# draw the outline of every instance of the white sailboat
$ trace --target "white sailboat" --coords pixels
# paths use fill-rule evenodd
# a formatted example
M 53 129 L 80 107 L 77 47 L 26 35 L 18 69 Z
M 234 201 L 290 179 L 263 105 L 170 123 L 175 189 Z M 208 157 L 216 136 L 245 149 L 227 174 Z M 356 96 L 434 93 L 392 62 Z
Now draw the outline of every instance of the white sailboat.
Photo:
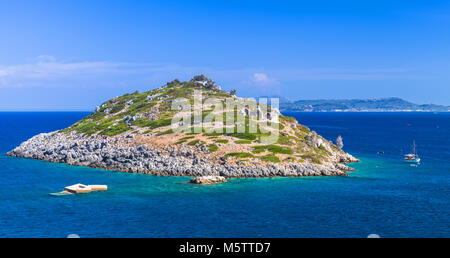
M 413 153 L 407 154 L 406 154 L 404 159 L 406 162 L 413 163 L 420 163 L 421 160 L 419 156 L 418 156 L 416 152 L 416 148 L 415 141 L 413 143 Z

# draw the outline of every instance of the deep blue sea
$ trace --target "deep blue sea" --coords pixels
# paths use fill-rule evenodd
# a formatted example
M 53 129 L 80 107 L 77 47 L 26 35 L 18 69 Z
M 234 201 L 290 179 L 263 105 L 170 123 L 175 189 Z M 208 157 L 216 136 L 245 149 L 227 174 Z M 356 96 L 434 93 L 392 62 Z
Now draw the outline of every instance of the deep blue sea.
M 190 178 L 182 177 L 161 177 L 55 164 L 35 160 L 7 157 L 5 153 L 33 135 L 64 128 L 88 114 L 81 112 L 31 112 L 27 113 L 3 112 L 0 116 L 0 237 L 65 237 L 70 234 L 77 234 L 82 237 L 366 237 L 370 234 L 377 234 L 383 237 L 450 237 L 450 113 L 287 113 L 331 141 L 341 134 L 344 140 L 344 150 L 361 159 L 360 163 L 352 165 L 356 170 L 347 177 L 279 178 L 263 179 L 233 179 L 228 183 L 216 185 L 196 186 L 184 183 Z M 107 184 L 110 191 L 59 197 L 50 196 L 49 193 L 62 191 L 63 187 L 74 183 L 95 184 Z M 402 155 L 410 151 L 414 139 L 423 162 L 418 166 L 412 166 L 402 161 Z M 385 155 L 378 155 L 381 150 Z

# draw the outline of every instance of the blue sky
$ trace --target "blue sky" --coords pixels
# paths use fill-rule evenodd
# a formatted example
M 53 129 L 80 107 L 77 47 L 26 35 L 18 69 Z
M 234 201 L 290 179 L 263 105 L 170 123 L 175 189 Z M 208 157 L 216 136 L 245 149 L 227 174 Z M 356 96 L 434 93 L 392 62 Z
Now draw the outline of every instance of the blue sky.
M 53 1 L 23 0 L 8 1 L 0 0 L 0 110 L 91 110 L 104 100 L 136 90 L 145 91 L 162 85 L 171 79 L 189 80 L 193 75 L 205 73 L 225 89 L 236 88 L 240 96 L 281 95 L 292 99 L 401 97 L 417 103 L 433 103 L 450 105 L 450 1 L 251 1 L 172 1 L 107 1 L 57 0 Z

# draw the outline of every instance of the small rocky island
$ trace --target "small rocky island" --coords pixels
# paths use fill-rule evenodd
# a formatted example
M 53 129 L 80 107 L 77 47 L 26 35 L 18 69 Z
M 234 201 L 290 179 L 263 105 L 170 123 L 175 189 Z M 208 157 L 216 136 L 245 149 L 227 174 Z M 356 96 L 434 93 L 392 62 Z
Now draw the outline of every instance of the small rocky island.
M 178 127 L 188 126 L 192 130 L 176 131 L 172 125 L 174 116 L 181 112 L 190 115 L 186 109 L 195 108 L 194 91 L 202 90 L 201 106 L 207 98 L 214 98 L 224 102 L 229 98 L 237 102 L 248 100 L 224 91 L 206 76 L 200 75 L 187 82 L 171 81 L 162 87 L 142 93 L 136 92 L 109 100 L 96 108 L 95 112 L 65 129 L 58 131 L 36 135 L 7 154 L 11 156 L 43 160 L 53 162 L 134 173 L 141 173 L 168 176 L 187 176 L 200 177 L 192 183 L 213 183 L 235 177 L 261 177 L 344 176 L 352 169 L 344 164 L 360 161 L 319 135 L 300 124 L 293 118 L 281 115 L 277 109 L 267 106 L 268 113 L 258 108 L 256 113 L 246 109 L 221 110 L 205 108 L 201 111 L 201 118 L 213 115 L 225 116 L 227 112 L 239 113 L 245 117 L 244 122 L 234 121 L 232 131 L 227 130 L 210 132 L 205 128 L 217 125 L 213 123 L 198 123 L 194 119 L 192 124 L 179 121 Z M 280 130 L 276 141 L 269 144 L 262 140 L 276 127 Z M 185 98 L 190 106 L 173 111 L 173 105 L 180 97 Z M 257 129 L 254 133 L 248 130 L 249 123 L 256 120 Z M 245 132 L 236 131 L 239 126 L 245 126 Z M 198 126 L 203 127 L 199 130 L 193 130 Z

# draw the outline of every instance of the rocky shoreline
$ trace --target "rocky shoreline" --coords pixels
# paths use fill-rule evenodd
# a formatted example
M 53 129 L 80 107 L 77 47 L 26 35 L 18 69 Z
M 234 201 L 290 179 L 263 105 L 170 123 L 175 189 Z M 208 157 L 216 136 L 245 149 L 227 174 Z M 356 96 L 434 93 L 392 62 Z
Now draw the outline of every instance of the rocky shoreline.
M 143 144 L 138 146 L 133 139 L 133 135 L 128 135 L 113 137 L 98 135 L 88 136 L 84 134 L 53 132 L 36 135 L 13 150 L 7 153 L 8 156 L 36 159 L 57 163 L 65 163 L 71 165 L 82 166 L 133 173 L 139 173 L 166 176 L 220 176 L 228 178 L 239 177 L 274 177 L 278 176 L 287 177 L 322 176 L 346 176 L 348 171 L 353 170 L 343 164 L 360 161 L 347 153 L 337 154 L 334 161 L 321 164 L 316 164 L 308 162 L 281 164 L 268 164 L 264 166 L 231 164 L 224 162 L 214 162 L 207 159 L 200 158 L 197 151 L 187 148 L 168 147 L 164 150 Z

